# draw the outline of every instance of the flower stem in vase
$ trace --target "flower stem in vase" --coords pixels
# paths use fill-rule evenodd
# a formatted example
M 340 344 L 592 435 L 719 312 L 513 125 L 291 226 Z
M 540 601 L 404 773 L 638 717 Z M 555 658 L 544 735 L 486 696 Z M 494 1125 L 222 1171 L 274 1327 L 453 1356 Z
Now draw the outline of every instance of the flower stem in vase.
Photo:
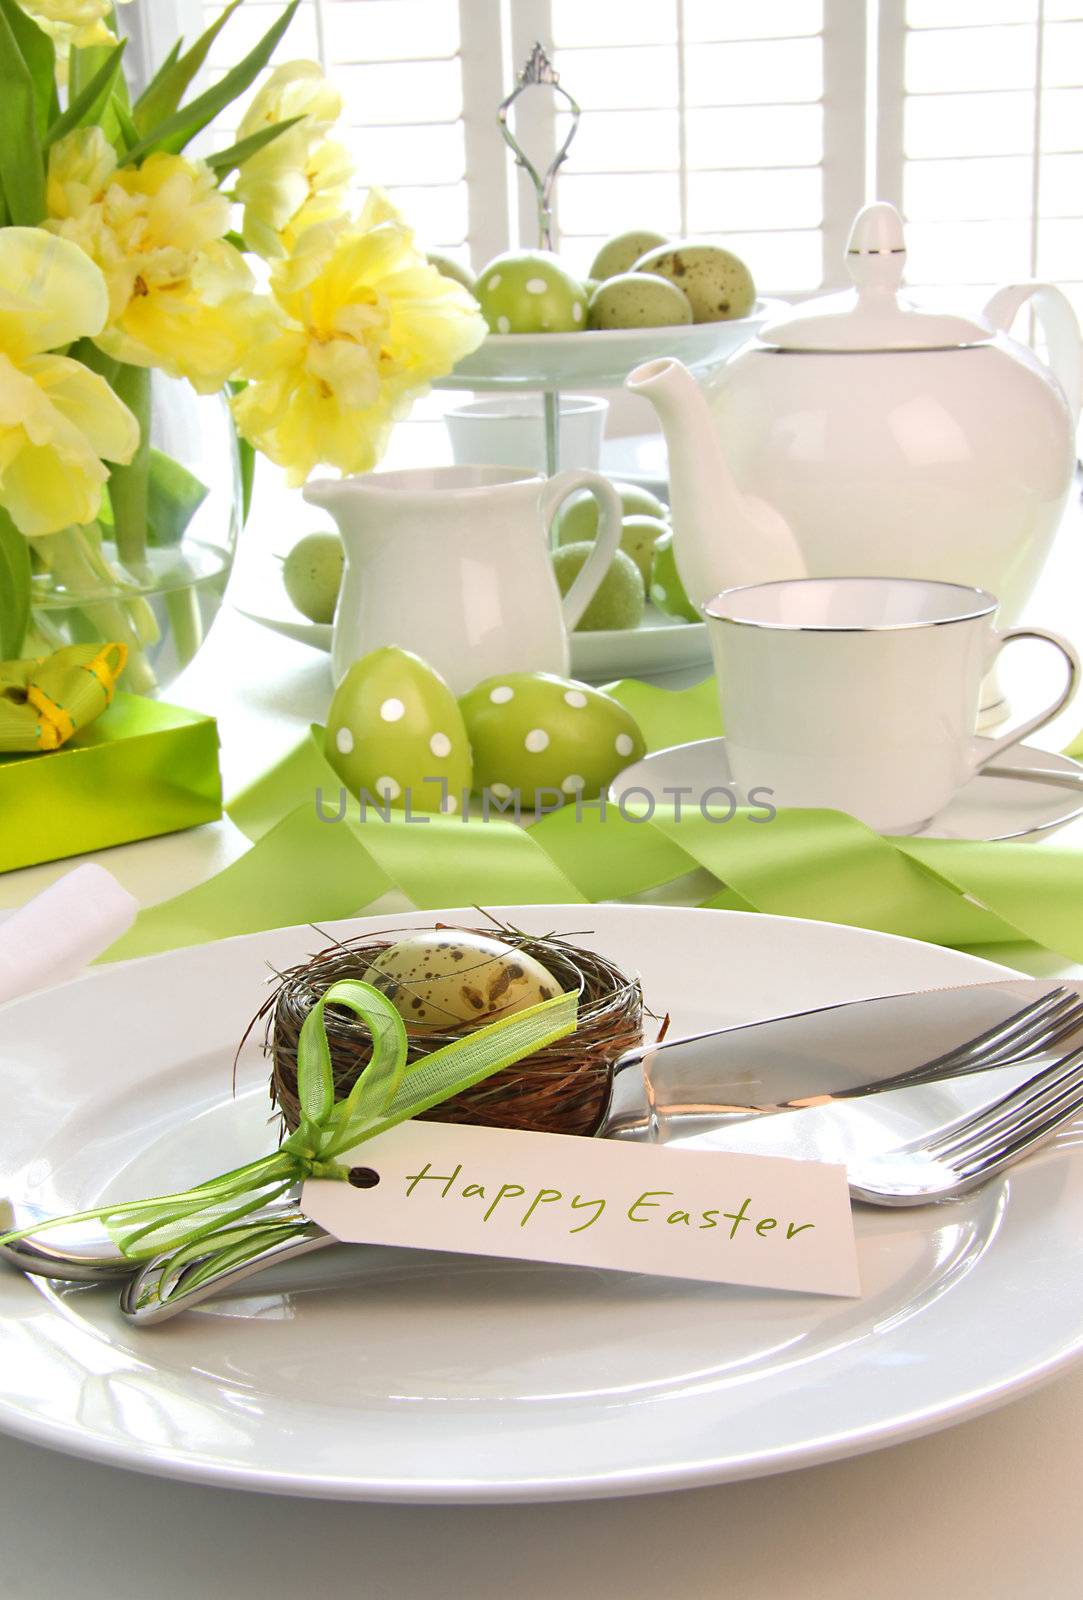
M 73 610 L 79 611 L 100 639 L 122 641 L 130 650 L 123 685 L 135 693 L 146 693 L 156 687 L 156 676 L 143 648 L 157 640 L 159 631 L 150 606 L 140 595 L 102 598 L 102 589 L 121 589 L 123 581 L 95 546 L 94 535 L 84 526 L 72 525 L 57 532 L 37 537 L 31 542 L 43 562 L 70 599 Z
M 130 464 L 113 466 L 109 482 L 109 492 L 115 526 L 114 533 L 119 559 L 138 577 L 144 576 L 141 569 L 145 563 L 148 537 L 148 499 L 151 446 L 151 374 L 149 369 L 120 363 L 112 380 L 113 389 L 135 416 L 140 428 L 140 444 Z

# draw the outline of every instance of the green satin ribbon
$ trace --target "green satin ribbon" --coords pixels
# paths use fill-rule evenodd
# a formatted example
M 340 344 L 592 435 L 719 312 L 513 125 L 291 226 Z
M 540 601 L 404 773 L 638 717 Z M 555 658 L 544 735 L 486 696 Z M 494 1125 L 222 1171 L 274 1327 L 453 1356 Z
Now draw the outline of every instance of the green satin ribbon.
M 124 643 L 66 645 L 46 658 L 0 662 L 0 754 L 56 751 L 77 731 L 91 724 L 111 703 L 117 681 L 126 664 L 128 652 Z
M 474 1031 L 410 1063 L 407 1059 L 407 1033 L 397 1009 L 378 989 L 357 980 L 334 983 L 306 1015 L 298 1041 L 297 1072 L 301 1124 L 273 1153 L 179 1193 L 101 1206 L 0 1236 L 0 1247 L 51 1228 L 89 1220 L 101 1221 L 133 1264 L 169 1252 L 173 1267 L 199 1256 L 202 1272 L 213 1272 L 257 1252 L 274 1238 L 287 1237 L 305 1224 L 296 1217 L 269 1221 L 258 1213 L 309 1178 L 349 1181 L 352 1169 L 338 1159 L 369 1139 L 480 1082 L 526 1056 L 576 1031 L 578 993 L 567 992 Z M 328 1004 L 349 1008 L 364 1024 L 372 1036 L 371 1058 L 346 1099 L 337 1102 L 323 1011 Z
M 423 909 L 463 905 L 585 903 L 651 893 L 653 900 L 772 913 L 848 924 L 962 948 L 998 946 L 1009 961 L 1013 944 L 1034 943 L 1083 962 L 1083 851 L 1050 843 L 925 840 L 882 837 L 851 816 L 832 811 L 782 811 L 769 823 L 754 823 L 744 811 L 725 824 L 708 822 L 694 809 L 657 806 L 649 823 L 624 818 L 615 807 L 568 806 L 524 829 L 505 819 L 473 820 L 433 815 L 425 825 L 373 816 L 361 824 L 355 808 L 340 824 L 320 821 L 314 799 L 320 789 L 326 814 L 335 815 L 341 784 L 322 754 L 322 730 L 314 729 L 286 758 L 227 807 L 234 822 L 255 842 L 245 856 L 204 884 L 141 914 L 133 930 L 108 952 L 108 960 L 289 924 L 350 916 L 392 888 Z M 650 750 L 722 732 L 715 687 L 710 681 L 676 692 L 628 680 L 609 691 L 636 716 Z

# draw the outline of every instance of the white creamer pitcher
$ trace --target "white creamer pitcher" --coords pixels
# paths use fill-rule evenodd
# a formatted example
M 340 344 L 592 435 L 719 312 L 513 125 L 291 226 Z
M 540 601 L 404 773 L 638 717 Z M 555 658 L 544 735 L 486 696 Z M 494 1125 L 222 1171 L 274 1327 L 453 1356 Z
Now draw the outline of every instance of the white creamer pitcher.
M 343 539 L 347 561 L 333 631 L 332 665 L 336 684 L 358 656 L 390 644 L 415 652 L 443 675 L 456 695 L 465 692 L 482 679 L 501 672 L 542 670 L 565 676 L 569 669 L 568 633 L 576 625 L 607 572 L 620 541 L 622 508 L 619 496 L 607 480 L 589 471 L 565 471 L 550 479 L 512 468 L 464 466 L 407 470 L 309 483 L 304 498 L 334 515 Z M 548 531 L 558 508 L 571 494 L 586 488 L 600 503 L 596 545 L 566 596 L 561 598 L 548 553 Z

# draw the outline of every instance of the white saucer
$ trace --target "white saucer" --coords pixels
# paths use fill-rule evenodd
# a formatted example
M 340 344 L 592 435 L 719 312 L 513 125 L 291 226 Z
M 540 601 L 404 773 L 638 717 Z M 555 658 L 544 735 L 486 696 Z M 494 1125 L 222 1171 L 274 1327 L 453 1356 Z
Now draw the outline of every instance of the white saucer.
M 1021 744 L 1009 750 L 1000 760 L 961 789 L 947 807 L 913 837 L 986 841 L 1024 838 L 1055 829 L 1083 814 L 1083 766 L 1070 758 Z M 693 788 L 693 799 L 698 790 L 732 783 L 723 737 L 674 746 L 653 754 L 625 769 L 612 784 L 608 796 L 614 804 L 633 789 L 641 792 L 629 800 L 629 811 L 647 807 L 642 790 L 664 803 L 664 789 L 678 785 Z M 1001 769 L 1033 771 L 1035 778 L 999 775 Z M 980 746 L 994 741 L 978 740 Z
M 705 624 L 673 620 L 648 604 L 640 628 L 574 633 L 570 636 L 571 677 L 590 683 L 603 683 L 626 676 L 658 675 L 708 663 L 711 657 Z M 241 604 L 234 607 L 242 615 L 283 636 L 327 652 L 331 650 L 332 625 L 309 622 L 298 613 L 287 615 L 288 602 L 282 601 L 281 610 L 252 609 Z

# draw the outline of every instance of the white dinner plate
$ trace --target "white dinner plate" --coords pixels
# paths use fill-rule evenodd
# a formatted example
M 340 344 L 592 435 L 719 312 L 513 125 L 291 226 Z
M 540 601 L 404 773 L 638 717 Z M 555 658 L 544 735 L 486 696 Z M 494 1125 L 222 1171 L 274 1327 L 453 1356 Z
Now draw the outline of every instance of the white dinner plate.
M 744 318 L 678 327 L 596 330 L 568 333 L 530 334 L 491 334 L 445 378 L 433 385 L 438 388 L 489 390 L 555 387 L 563 388 L 619 386 L 638 364 L 662 356 L 676 356 L 692 369 L 720 364 L 754 336 L 762 325 L 785 308 L 780 303 L 758 300 L 752 314 Z
M 1022 744 L 1013 747 L 959 790 L 948 805 L 912 837 L 936 839 L 993 840 L 1022 839 L 1048 833 L 1083 814 L 1083 765 L 1066 756 Z M 671 799 L 674 787 L 688 791 L 686 804 L 697 805 L 699 796 L 716 787 L 734 787 L 723 737 L 672 746 L 647 756 L 623 770 L 610 786 L 609 799 L 618 804 L 624 796 L 626 809 L 645 815 L 652 805 Z M 729 803 L 718 795 L 709 804 L 715 816 Z M 992 740 L 978 739 L 978 747 L 992 745 Z
M 648 604 L 640 628 L 576 633 L 569 635 L 572 677 L 591 683 L 604 683 L 623 676 L 657 675 L 705 664 L 711 659 L 706 624 L 674 620 Z M 332 625 L 309 622 L 298 613 L 290 614 L 287 600 L 274 609 L 236 604 L 240 614 L 281 635 L 327 652 L 331 649 Z
M 848 1300 L 691 1283 L 646 1276 L 379 1248 L 335 1249 L 254 1280 L 156 1330 L 126 1326 L 107 1287 L 53 1285 L 0 1267 L 0 1427 L 42 1446 L 165 1476 L 302 1496 L 411 1502 L 535 1501 L 616 1495 L 713 1483 L 813 1464 L 921 1434 L 1007 1400 L 1075 1358 L 1083 1345 L 1083 1162 L 1072 1158 L 1069 1134 L 1010 1175 L 957 1203 L 914 1211 L 857 1209 L 862 1299 Z M 325 932 L 304 927 L 267 932 L 108 967 L 2 1009 L 0 1060 L 8 1115 L 0 1120 L 0 1190 L 65 1211 L 113 1198 L 173 1190 L 271 1149 L 266 1064 L 253 1042 L 242 1051 L 233 1093 L 233 1049 L 266 992 L 267 978 L 326 944 Z M 639 906 L 506 907 L 503 915 L 525 929 L 568 931 L 642 976 L 648 1002 L 681 1032 L 872 994 L 991 978 L 1003 970 L 957 952 L 848 927 L 738 913 Z M 457 911 L 337 923 L 334 934 L 477 919 L 476 911 Z

